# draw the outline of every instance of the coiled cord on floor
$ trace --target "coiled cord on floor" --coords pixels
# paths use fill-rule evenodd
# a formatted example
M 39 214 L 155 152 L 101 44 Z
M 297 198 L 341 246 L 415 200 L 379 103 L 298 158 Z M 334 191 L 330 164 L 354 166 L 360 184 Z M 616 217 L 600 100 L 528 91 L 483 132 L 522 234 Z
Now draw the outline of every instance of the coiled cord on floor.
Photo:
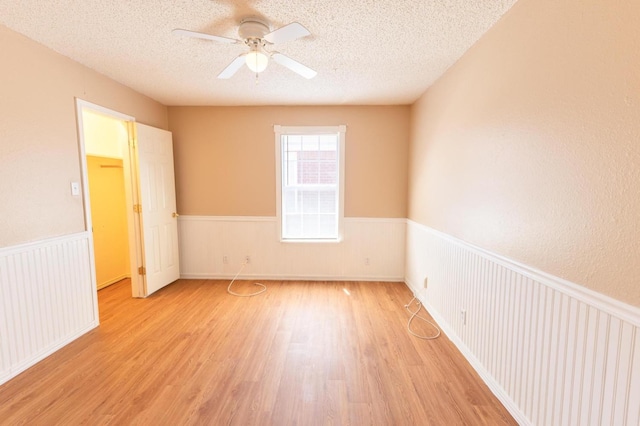
M 253 284 L 255 285 L 263 287 L 262 289 L 256 292 L 248 294 L 242 294 L 236 293 L 231 290 L 232 285 L 248 263 L 246 260 L 238 272 L 233 278 L 228 286 L 227 291 L 230 294 L 239 297 L 250 297 L 258 295 L 266 291 L 267 290 L 266 286 L 262 284 L 257 282 Z
M 426 340 L 432 340 L 437 338 L 440 336 L 441 332 L 438 326 L 434 323 L 418 314 L 422 308 L 422 304 L 419 300 L 416 302 L 417 306 L 417 310 L 415 312 L 410 309 L 411 304 L 416 300 L 416 296 L 414 295 L 410 302 L 404 305 L 405 309 L 411 314 L 407 324 L 407 329 L 410 334 L 418 338 Z M 423 336 L 416 333 L 411 330 L 411 323 L 416 317 L 428 323 L 437 330 L 436 334 L 432 336 Z

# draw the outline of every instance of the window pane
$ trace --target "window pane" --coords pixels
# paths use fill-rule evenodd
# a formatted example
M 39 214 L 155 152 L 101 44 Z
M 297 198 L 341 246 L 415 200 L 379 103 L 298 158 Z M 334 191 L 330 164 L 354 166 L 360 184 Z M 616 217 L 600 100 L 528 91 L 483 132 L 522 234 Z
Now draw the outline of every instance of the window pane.
M 320 135 L 319 142 L 319 149 L 323 151 L 332 151 L 337 152 L 337 147 L 338 135 L 331 134 L 329 135 Z
M 323 235 L 326 237 L 331 237 L 336 238 L 338 237 L 337 232 L 337 215 L 320 215 L 319 218 L 319 234 Z
M 312 153 L 305 152 L 299 157 L 303 157 L 307 161 L 298 161 L 298 178 L 297 182 L 300 184 L 319 184 L 318 163 L 312 158 L 307 154 L 316 154 Z
M 319 233 L 319 218 L 317 214 L 302 214 L 302 222 L 303 226 L 302 227 L 305 238 L 319 238 L 323 237 Z
M 333 213 L 333 214 L 337 213 L 337 195 L 335 189 L 330 191 L 323 191 L 319 192 L 319 203 L 318 212 L 322 214 L 328 214 Z
M 331 161 L 323 161 L 318 164 L 318 183 L 323 184 L 336 184 L 338 179 L 337 166 L 335 159 Z
M 318 191 L 310 190 L 312 191 L 301 191 L 302 205 L 302 212 L 307 213 L 317 213 L 319 209 L 318 196 Z
M 295 213 L 299 212 L 299 206 L 297 194 L 297 190 L 293 189 L 284 189 L 282 197 L 283 199 L 283 205 L 282 207 L 283 213 Z
M 341 133 L 334 134 L 282 135 L 280 142 L 282 175 L 280 192 L 281 196 L 281 221 L 282 237 L 286 239 L 338 239 L 339 221 L 339 185 L 340 173 L 338 149 Z
M 290 151 L 299 151 L 301 150 L 302 142 L 302 137 L 299 135 L 289 135 L 287 136 L 283 136 L 285 139 L 287 146 L 287 150 Z
M 318 151 L 319 147 L 319 136 L 317 135 L 306 135 L 302 136 L 302 150 L 305 151 Z
M 302 226 L 302 216 L 298 214 L 283 214 L 283 237 L 288 238 L 299 238 L 303 237 Z
M 298 185 L 298 161 L 287 161 L 285 164 L 285 173 L 283 177 L 284 184 L 288 186 L 293 185 Z

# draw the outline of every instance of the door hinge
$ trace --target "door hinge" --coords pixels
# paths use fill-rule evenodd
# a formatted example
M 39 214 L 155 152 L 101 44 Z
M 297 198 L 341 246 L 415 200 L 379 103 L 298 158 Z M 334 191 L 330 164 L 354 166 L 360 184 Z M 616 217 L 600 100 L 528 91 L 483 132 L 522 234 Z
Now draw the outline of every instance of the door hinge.
M 133 208 L 134 212 L 139 213 L 143 212 L 142 211 L 142 207 L 141 204 L 134 204 Z
M 138 271 L 139 275 L 146 275 L 146 268 L 143 266 L 142 266 L 138 268 Z

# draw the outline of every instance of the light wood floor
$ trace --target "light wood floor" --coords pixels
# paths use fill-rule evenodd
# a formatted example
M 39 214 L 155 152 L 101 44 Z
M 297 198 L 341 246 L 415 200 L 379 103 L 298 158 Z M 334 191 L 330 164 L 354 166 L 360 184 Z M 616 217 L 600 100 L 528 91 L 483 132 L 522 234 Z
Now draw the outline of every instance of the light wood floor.
M 407 312 L 402 308 L 412 295 L 403 283 L 335 282 L 266 282 L 269 291 L 255 298 L 238 298 L 226 294 L 227 281 L 180 280 L 145 300 L 131 298 L 127 280 L 99 291 L 101 326 L 0 387 L 0 425 L 108 424 L 173 425 L 189 424 L 286 425 L 496 425 L 516 423 L 445 336 L 433 341 L 420 340 L 406 333 Z M 239 292 L 253 290 L 249 283 L 241 282 L 235 289 Z M 414 329 L 425 334 L 433 331 L 424 325 Z

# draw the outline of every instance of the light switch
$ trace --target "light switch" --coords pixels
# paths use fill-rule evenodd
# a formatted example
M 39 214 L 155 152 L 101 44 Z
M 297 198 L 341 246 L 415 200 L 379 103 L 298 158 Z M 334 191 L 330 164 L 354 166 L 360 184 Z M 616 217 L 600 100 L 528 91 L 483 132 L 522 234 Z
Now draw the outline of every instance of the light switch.
M 80 184 L 77 182 L 72 182 L 71 185 L 71 194 L 74 196 L 79 196 L 80 194 Z

